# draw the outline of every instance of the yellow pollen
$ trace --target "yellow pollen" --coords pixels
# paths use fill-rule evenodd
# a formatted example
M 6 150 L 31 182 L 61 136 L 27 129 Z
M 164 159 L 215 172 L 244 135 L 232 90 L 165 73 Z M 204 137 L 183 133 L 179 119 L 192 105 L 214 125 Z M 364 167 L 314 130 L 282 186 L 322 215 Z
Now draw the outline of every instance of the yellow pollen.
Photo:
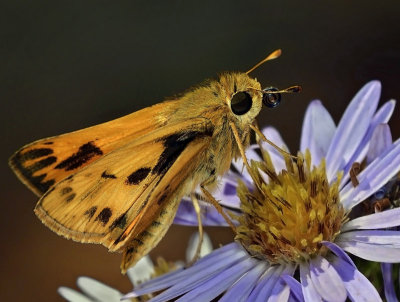
M 243 215 L 236 217 L 240 223 L 236 237 L 248 251 L 253 256 L 275 263 L 300 262 L 309 259 L 318 254 L 326 254 L 326 250 L 320 241 L 334 241 L 335 237 L 339 234 L 341 225 L 345 218 L 345 213 L 339 199 L 339 192 L 340 174 L 334 184 L 329 184 L 325 170 L 325 163 L 323 159 L 319 166 L 311 168 L 311 154 L 307 151 L 304 155 L 299 153 L 298 158 L 295 162 L 285 156 L 286 168 L 277 174 L 267 153 L 263 152 L 264 162 L 251 162 L 251 174 L 256 188 L 250 191 L 244 184 L 240 183 L 237 191 L 241 202 L 241 208 Z M 269 176 L 268 183 L 263 178 L 260 171 Z

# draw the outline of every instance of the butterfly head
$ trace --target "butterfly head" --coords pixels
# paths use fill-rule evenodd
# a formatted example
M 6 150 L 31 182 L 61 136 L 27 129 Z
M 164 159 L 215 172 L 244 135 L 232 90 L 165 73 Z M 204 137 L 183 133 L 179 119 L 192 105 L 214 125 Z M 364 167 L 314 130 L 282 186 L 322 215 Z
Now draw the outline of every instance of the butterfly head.
M 301 92 L 301 86 L 293 86 L 283 90 L 280 90 L 274 87 L 270 87 L 263 89 L 261 88 L 261 84 L 256 80 L 250 77 L 245 73 L 237 73 L 235 74 L 229 74 L 224 77 L 221 77 L 221 82 L 225 88 L 226 99 L 226 103 L 230 110 L 232 115 L 242 126 L 252 124 L 254 120 L 261 110 L 263 104 L 267 107 L 272 108 L 278 106 L 281 100 L 281 93 Z

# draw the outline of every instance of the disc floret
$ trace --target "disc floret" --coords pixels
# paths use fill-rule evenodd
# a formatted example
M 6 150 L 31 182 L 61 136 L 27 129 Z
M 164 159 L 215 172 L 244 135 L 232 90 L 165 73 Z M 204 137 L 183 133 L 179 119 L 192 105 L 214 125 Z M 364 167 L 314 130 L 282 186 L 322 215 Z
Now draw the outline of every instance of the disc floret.
M 268 157 L 264 162 L 252 162 L 250 173 L 256 185 L 256 189 L 251 191 L 241 182 L 237 190 L 241 203 L 241 209 L 244 214 L 237 218 L 240 224 L 237 230 L 236 240 L 240 241 L 250 254 L 260 259 L 266 259 L 272 263 L 297 263 L 305 261 L 316 255 L 325 254 L 327 249 L 320 242 L 325 241 L 334 242 L 335 237 L 339 234 L 341 225 L 345 220 L 345 212 L 339 200 L 339 192 L 340 174 L 331 185 L 327 179 L 324 159 L 319 166 L 311 168 L 311 154 L 307 151 L 304 155 L 299 153 L 296 160 L 286 157 L 286 168 L 277 174 Z M 263 172 L 269 177 L 262 176 Z M 263 179 L 268 178 L 268 183 Z

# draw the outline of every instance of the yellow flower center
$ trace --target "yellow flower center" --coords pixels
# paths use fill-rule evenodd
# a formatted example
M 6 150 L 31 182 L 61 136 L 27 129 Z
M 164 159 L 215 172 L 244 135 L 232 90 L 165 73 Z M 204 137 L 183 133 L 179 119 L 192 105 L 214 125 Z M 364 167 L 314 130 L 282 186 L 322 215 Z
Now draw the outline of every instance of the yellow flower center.
M 345 218 L 345 212 L 339 200 L 339 190 L 340 176 L 332 185 L 328 182 L 325 169 L 325 163 L 323 159 L 320 165 L 311 169 L 311 154 L 307 151 L 305 156 L 299 153 L 298 158 L 294 161 L 286 156 L 286 169 L 277 174 L 268 155 L 263 154 L 265 162 L 252 162 L 251 174 L 256 187 L 252 192 L 241 182 L 237 190 L 241 201 L 241 208 L 243 215 L 235 218 L 241 223 L 237 230 L 236 240 L 240 241 L 250 254 L 261 259 L 266 259 L 273 263 L 301 262 L 311 258 L 317 254 L 325 254 L 327 250 L 320 242 L 325 241 L 333 241 L 340 231 L 341 226 Z M 268 184 L 264 179 L 260 171 L 268 175 Z

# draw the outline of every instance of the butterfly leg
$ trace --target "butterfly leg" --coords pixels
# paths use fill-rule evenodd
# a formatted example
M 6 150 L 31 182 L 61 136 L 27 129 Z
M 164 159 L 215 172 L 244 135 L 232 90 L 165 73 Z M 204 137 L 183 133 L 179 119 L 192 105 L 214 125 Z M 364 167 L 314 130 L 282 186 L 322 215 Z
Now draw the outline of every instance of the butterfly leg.
M 193 265 L 198 259 L 200 256 L 201 249 L 203 241 L 204 236 L 201 215 L 201 210 L 198 199 L 197 198 L 194 192 L 193 194 L 192 192 L 191 197 L 192 202 L 196 213 L 198 222 L 199 238 L 194 256 L 193 257 L 186 266 L 189 267 Z
M 251 173 L 251 171 L 247 158 L 245 154 L 245 151 L 242 143 L 238 132 L 236 126 L 233 122 L 230 122 L 230 126 L 232 130 L 234 136 L 242 158 L 245 165 L 249 173 Z
M 229 217 L 225 212 L 219 203 L 206 188 L 206 185 L 214 182 L 214 178 L 209 178 L 200 185 L 202 192 L 206 198 L 206 201 L 212 204 L 216 209 L 223 217 L 226 221 L 233 231 L 235 234 L 236 232 L 236 227 L 233 223 L 231 219 Z
M 236 141 L 240 154 L 246 167 L 249 174 L 252 175 L 253 180 L 258 178 L 255 176 L 254 175 L 253 170 L 251 169 L 246 156 L 245 153 L 244 147 L 241 141 L 236 127 L 234 123 L 231 122 L 230 125 Z M 261 191 L 261 188 L 257 182 L 254 183 L 258 186 L 258 187 Z
M 271 141 L 265 137 L 265 136 L 260 130 L 257 125 L 257 124 L 253 125 L 250 125 L 250 128 L 255 132 L 258 137 L 258 140 L 261 140 L 260 139 L 266 142 L 276 149 L 276 150 L 282 154 L 284 154 L 292 158 L 297 159 L 297 157 L 291 154 L 283 149 L 279 147 Z

